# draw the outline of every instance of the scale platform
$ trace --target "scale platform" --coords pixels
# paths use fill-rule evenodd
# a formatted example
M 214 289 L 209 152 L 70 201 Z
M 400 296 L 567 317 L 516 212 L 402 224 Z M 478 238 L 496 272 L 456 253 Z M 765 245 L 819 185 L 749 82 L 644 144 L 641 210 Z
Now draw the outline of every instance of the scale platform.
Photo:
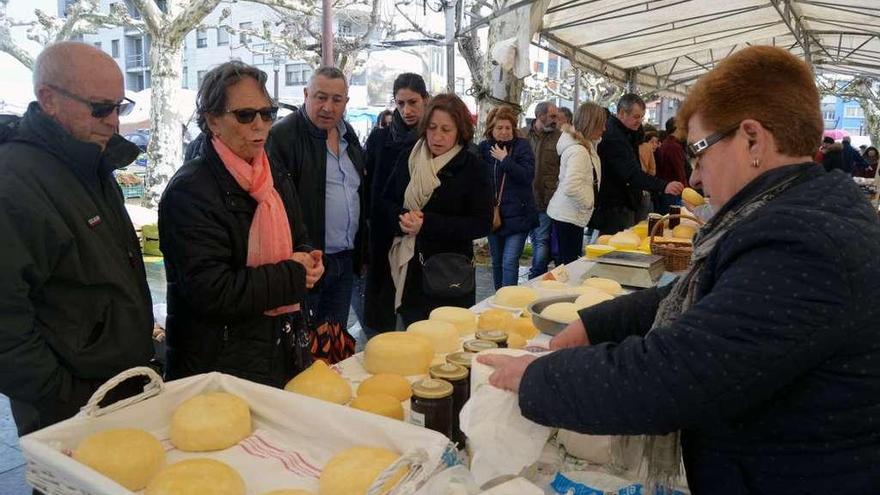
M 628 252 L 615 251 L 596 258 L 589 259 L 595 262 L 594 266 L 585 272 L 587 277 L 600 277 L 614 280 L 624 286 L 647 288 L 655 286 L 665 270 L 662 256 Z

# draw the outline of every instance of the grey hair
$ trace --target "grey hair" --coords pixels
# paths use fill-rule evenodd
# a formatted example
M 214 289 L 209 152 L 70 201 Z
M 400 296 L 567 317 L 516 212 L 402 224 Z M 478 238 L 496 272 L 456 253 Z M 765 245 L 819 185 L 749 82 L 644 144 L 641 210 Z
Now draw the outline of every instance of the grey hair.
M 642 110 L 646 109 L 646 105 L 644 100 L 638 95 L 633 93 L 628 93 L 621 96 L 617 104 L 617 111 L 620 112 L 621 110 L 627 113 L 631 113 L 635 105 L 639 106 Z
M 266 97 L 271 101 L 269 94 L 265 87 L 267 80 L 267 75 L 264 71 L 240 61 L 231 61 L 219 65 L 205 74 L 197 95 L 197 124 L 206 137 L 213 137 L 207 122 L 207 115 L 219 115 L 227 112 L 227 88 L 247 77 L 252 78 L 258 82 Z
M 547 113 L 548 113 L 550 105 L 556 105 L 551 101 L 544 101 L 537 104 L 535 108 L 535 118 L 539 118 Z
M 321 66 L 313 72 L 310 78 L 309 83 L 310 88 L 318 75 L 328 79 L 342 79 L 345 84 L 347 91 L 348 87 L 348 82 L 343 71 L 338 68 L 330 66 Z

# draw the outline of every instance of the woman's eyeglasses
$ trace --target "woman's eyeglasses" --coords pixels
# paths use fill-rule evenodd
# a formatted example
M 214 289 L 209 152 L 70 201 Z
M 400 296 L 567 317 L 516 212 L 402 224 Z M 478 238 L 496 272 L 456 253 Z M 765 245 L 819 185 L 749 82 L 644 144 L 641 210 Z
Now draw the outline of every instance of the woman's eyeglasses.
M 75 94 L 57 86 L 49 84 L 47 86 L 62 95 L 75 101 L 83 103 L 89 106 L 91 110 L 91 117 L 100 119 L 104 118 L 112 114 L 114 110 L 117 111 L 119 116 L 124 116 L 129 114 L 135 108 L 135 102 L 128 98 L 124 98 L 118 102 L 95 102 Z
M 237 121 L 242 124 L 247 124 L 252 123 L 258 114 L 264 122 L 271 122 L 276 119 L 279 108 L 273 106 L 260 109 L 247 108 L 232 110 L 228 110 L 225 112 L 233 114 Z
M 692 165 L 695 166 L 697 160 L 701 155 L 705 153 L 708 148 L 724 139 L 735 132 L 739 127 L 740 123 L 738 123 L 734 126 L 732 126 L 722 131 L 711 134 L 705 138 L 694 143 L 688 143 L 686 146 L 686 152 L 687 158 Z

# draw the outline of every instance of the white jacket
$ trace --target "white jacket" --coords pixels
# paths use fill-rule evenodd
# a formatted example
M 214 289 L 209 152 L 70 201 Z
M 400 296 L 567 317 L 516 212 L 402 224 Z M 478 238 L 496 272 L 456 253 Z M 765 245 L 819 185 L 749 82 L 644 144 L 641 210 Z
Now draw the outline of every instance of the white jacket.
M 601 178 L 601 167 L 595 143 L 591 143 L 587 148 L 568 133 L 563 131 L 557 143 L 557 151 L 560 156 L 559 184 L 547 207 L 547 213 L 550 218 L 582 227 L 586 227 L 594 210 L 595 202 L 593 181 L 595 176 L 598 190 L 598 184 Z

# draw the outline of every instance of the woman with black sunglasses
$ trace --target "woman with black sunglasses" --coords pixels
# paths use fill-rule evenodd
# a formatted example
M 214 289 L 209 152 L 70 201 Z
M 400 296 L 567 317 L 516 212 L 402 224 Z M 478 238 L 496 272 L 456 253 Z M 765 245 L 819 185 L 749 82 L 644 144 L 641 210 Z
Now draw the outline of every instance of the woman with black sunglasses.
M 266 73 L 237 61 L 223 64 L 206 74 L 198 93 L 198 123 L 205 136 L 199 157 L 185 164 L 170 182 L 159 205 L 159 229 L 168 285 L 167 352 L 167 378 L 172 379 L 210 371 L 220 371 L 279 388 L 309 363 L 308 340 L 296 318 L 300 301 L 323 274 L 321 252 L 310 249 L 295 188 L 288 172 L 271 164 L 263 148 L 277 111 L 265 88 Z

